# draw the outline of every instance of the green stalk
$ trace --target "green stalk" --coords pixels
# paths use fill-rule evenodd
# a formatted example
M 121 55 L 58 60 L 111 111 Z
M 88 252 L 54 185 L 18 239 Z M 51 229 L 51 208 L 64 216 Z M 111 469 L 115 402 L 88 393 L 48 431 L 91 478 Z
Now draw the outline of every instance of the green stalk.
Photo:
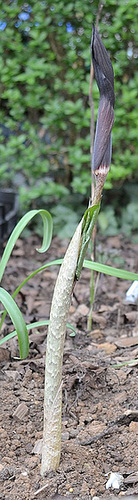
M 100 203 L 98 203 L 92 206 L 93 207 L 88 208 L 84 215 L 82 229 L 82 238 L 80 251 L 77 266 L 76 273 L 76 277 L 77 281 L 79 279 L 83 264 L 84 259 L 87 249 L 88 245 L 92 235 L 93 229 L 97 219 L 100 207 Z

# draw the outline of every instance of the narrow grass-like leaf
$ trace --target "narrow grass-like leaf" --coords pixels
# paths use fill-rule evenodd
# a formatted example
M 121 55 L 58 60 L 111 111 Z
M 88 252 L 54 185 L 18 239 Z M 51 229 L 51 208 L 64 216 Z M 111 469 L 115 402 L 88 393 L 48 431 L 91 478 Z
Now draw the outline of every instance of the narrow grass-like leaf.
M 114 368 L 119 368 L 125 366 L 130 366 L 128 365 L 134 366 L 138 364 L 138 358 L 135 359 L 122 362 L 124 363 L 114 364 L 110 366 Z
M 31 323 L 28 325 L 26 325 L 27 331 L 28 331 L 34 328 L 40 328 L 40 327 L 49 325 L 49 320 L 42 320 L 37 322 Z M 17 335 L 17 331 L 15 329 L 14 331 L 8 334 L 0 340 L 0 345 L 4 344 L 6 342 Z M 67 323 L 67 328 L 68 328 L 73 331 L 73 336 L 75 336 L 76 332 L 75 327 L 73 326 L 69 323 Z M 39 336 L 39 331 L 38 334 Z
M 132 273 L 128 271 L 101 264 L 97 262 L 93 262 L 88 260 L 84 260 L 83 267 L 105 274 L 112 276 L 114 276 L 121 279 L 125 279 L 133 281 L 134 280 L 138 280 L 138 274 L 136 273 Z M 25 279 L 21 284 L 17 287 L 12 296 L 14 299 L 24 285 L 32 278 L 37 274 L 40 272 L 53 265 L 58 265 L 62 264 L 63 259 L 56 259 L 42 266 L 34 271 L 27 277 Z M 0 314 L 3 314 L 0 324 L 0 331 L 4 320 L 6 316 L 6 310 L 4 311 L 0 311 Z
M 45 210 L 41 209 L 39 210 L 32 210 L 26 213 L 17 224 L 13 231 L 12 232 L 9 238 L 2 257 L 0 265 L 0 281 L 1 281 L 4 271 L 12 251 L 15 244 L 18 238 L 27 224 L 32 220 L 32 218 L 39 214 L 41 215 L 43 222 L 44 227 L 43 230 L 43 239 L 42 246 L 39 250 L 38 248 L 37 251 L 42 252 L 46 251 L 48 249 L 51 242 L 53 225 L 52 218 L 49 212 Z
M 16 289 L 13 294 L 12 296 L 14 299 L 24 285 L 32 278 L 37 274 L 40 272 L 53 265 L 58 265 L 62 263 L 63 259 L 58 259 L 54 261 L 52 261 L 48 263 L 43 266 L 42 266 L 33 272 L 22 282 L 21 283 Z M 4 311 L 0 311 L 0 314 L 2 314 L 2 317 L 0 323 L 0 331 L 2 326 L 2 325 L 7 313 L 7 312 L 5 309 Z
M 54 260 L 42 266 L 34 271 L 27 277 L 25 279 L 16 289 L 13 294 L 13 298 L 17 295 L 23 286 L 32 278 L 37 274 L 40 272 L 53 265 L 58 265 L 62 263 L 63 259 L 56 259 L 58 260 Z
M 132 280 L 130 281 L 137 280 L 138 280 L 138 275 L 137 273 L 133 273 L 128 271 L 117 268 L 116 268 L 102 264 L 96 262 L 88 261 L 90 260 L 85 260 L 83 266 L 86 268 L 94 270 L 101 273 L 116 277 L 121 279 Z
M 132 273 L 128 271 L 101 264 L 97 262 L 93 262 L 88 260 L 84 260 L 84 262 L 83 267 L 91 269 L 97 271 L 101 273 L 111 275 L 109 276 L 114 276 L 118 278 L 130 280 L 137 280 L 138 278 L 138 274 L 136 273 Z M 37 274 L 42 271 L 49 267 L 62 264 L 63 260 L 64 259 L 56 259 L 42 266 L 31 273 L 16 289 L 13 294 L 13 298 L 17 295 L 23 286 L 32 278 Z
M 19 347 L 20 357 L 23 359 L 27 357 L 29 350 L 29 343 L 28 334 L 25 322 L 21 313 L 16 303 L 15 303 L 13 299 L 8 292 L 1 287 L 0 288 L 0 300 L 8 312 L 9 316 L 10 316 L 16 330 L 16 332 L 18 336 Z

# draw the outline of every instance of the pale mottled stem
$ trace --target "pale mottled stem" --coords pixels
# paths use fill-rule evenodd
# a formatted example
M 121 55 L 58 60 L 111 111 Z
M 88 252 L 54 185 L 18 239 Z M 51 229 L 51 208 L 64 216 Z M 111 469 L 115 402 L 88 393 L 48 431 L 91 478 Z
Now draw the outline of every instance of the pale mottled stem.
M 82 220 L 77 228 L 75 233 L 70 243 L 66 253 L 61 267 L 59 273 L 55 287 L 52 302 L 50 317 L 50 322 L 48 331 L 46 357 L 45 378 L 44 418 L 43 444 L 42 451 L 42 457 L 41 472 L 42 476 L 47 471 L 56 469 L 59 465 L 61 450 L 61 423 L 62 401 L 62 372 L 63 354 L 66 326 L 70 304 L 71 295 L 74 283 L 75 274 L 81 243 Z

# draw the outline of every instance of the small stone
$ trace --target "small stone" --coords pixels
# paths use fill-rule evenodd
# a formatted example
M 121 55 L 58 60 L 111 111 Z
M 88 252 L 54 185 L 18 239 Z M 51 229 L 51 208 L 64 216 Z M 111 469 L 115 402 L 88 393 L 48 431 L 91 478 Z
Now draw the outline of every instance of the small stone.
M 7 464 L 11 463 L 11 458 L 9 456 L 8 454 L 8 456 L 4 456 L 3 459 L 6 465 Z
M 87 482 L 85 481 L 83 481 L 81 489 L 81 494 L 85 494 L 89 495 L 89 487 Z
M 1 428 L 0 430 L 1 436 L 0 435 L 1 439 L 3 439 L 7 438 L 7 432 Z
M 67 431 L 65 432 L 63 432 L 61 437 L 62 441 L 66 441 L 69 440 L 69 432 Z
M 132 421 L 129 426 L 129 431 L 131 432 L 135 432 L 133 433 L 138 434 L 138 422 Z
M 37 440 L 32 451 L 32 454 L 36 454 L 41 455 L 42 451 L 42 447 L 43 441 L 44 440 L 41 439 Z
M 30 456 L 28 458 L 28 463 L 29 467 L 31 470 L 35 468 L 38 463 L 38 456 L 32 456 L 34 457 Z
M 72 305 L 71 305 L 69 310 L 69 314 L 73 314 L 75 311 L 75 307 Z
M 27 471 L 24 471 L 20 474 L 25 478 L 29 475 L 28 474 Z
M 28 444 L 27 442 L 26 448 L 26 452 L 29 453 L 27 454 L 32 453 L 32 443 L 30 442 Z
M 89 311 L 89 308 L 84 304 L 80 304 L 82 305 L 79 305 L 77 309 L 77 313 L 81 316 L 87 316 Z
M 7 466 L 5 467 L 3 467 L 0 474 L 0 480 L 2 481 L 6 481 L 11 477 L 13 476 L 15 472 L 14 468 L 9 466 L 9 467 Z
M 108 355 L 109 355 L 116 351 L 117 348 L 115 344 L 108 342 L 103 343 L 99 344 L 98 348 L 100 349 L 104 349 L 105 353 Z
M 92 500 L 93 500 L 93 497 L 95 497 L 96 493 L 95 489 L 93 487 L 90 491 L 90 496 L 91 494 Z
M 15 380 L 17 377 L 17 371 L 9 370 L 5 370 L 5 373 L 8 378 Z
M 23 402 L 21 403 L 20 403 L 18 407 L 16 409 L 13 414 L 13 418 L 18 418 L 16 419 L 22 420 L 28 413 L 28 409 L 27 405 Z
M 10 450 L 9 451 L 9 457 L 11 457 L 11 458 L 15 456 L 15 455 L 14 451 Z
M 2 347 L 0 347 L 0 362 L 8 361 L 10 358 L 10 352 L 8 351 L 9 350 Z
M 70 438 L 75 438 L 78 434 L 78 429 L 71 429 L 69 434 Z

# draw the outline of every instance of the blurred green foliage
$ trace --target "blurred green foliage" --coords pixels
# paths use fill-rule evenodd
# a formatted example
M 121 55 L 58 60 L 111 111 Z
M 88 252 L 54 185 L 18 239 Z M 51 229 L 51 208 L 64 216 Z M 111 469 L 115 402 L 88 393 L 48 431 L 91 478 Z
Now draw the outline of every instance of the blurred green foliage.
M 68 207 L 69 221 L 76 225 L 76 215 L 72 211 L 74 206 L 77 213 L 76 197 L 78 197 L 79 206 L 89 198 L 91 181 L 90 164 L 90 123 L 89 90 L 91 57 L 90 50 L 92 23 L 95 22 L 99 4 L 98 0 L 68 0 L 28 1 L 5 0 L 7 2 L 0 1 L 0 95 L 1 99 L 0 120 L 0 187 L 16 187 L 19 191 L 22 210 L 30 208 L 53 207 L 58 227 L 59 219 L 65 219 L 64 206 Z M 115 107 L 115 121 L 112 134 L 113 144 L 112 164 L 105 188 L 120 187 L 125 180 L 136 181 L 136 121 L 137 117 L 136 106 L 136 31 L 135 0 L 106 0 L 100 16 L 99 29 L 103 41 L 110 55 L 114 69 L 116 102 Z M 99 97 L 98 89 L 94 80 L 93 89 L 93 96 L 96 122 Z M 132 205 L 127 216 L 131 219 Z M 57 213 L 54 205 L 59 205 Z M 111 219 L 114 216 L 111 208 Z
M 100 231 L 103 235 L 109 236 L 117 234 L 119 232 L 123 233 L 125 236 L 130 237 L 133 241 L 138 242 L 138 235 L 137 231 L 138 227 L 138 206 L 137 185 L 135 185 L 126 181 L 121 190 L 111 190 L 111 195 L 113 198 L 113 203 L 109 204 L 110 200 L 110 196 L 108 197 L 109 199 L 102 204 L 103 210 L 100 211 L 98 218 L 98 223 Z

